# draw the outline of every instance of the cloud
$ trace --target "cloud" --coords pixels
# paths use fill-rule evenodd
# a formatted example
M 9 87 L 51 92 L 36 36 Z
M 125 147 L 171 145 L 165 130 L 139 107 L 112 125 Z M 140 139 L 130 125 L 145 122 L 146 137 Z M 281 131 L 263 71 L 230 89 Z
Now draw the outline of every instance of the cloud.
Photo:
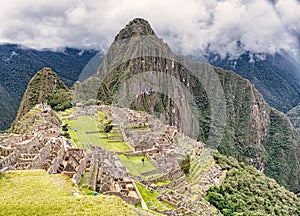
M 224 56 L 228 55 L 236 57 L 246 50 L 253 52 L 266 53 L 273 53 L 283 50 L 288 51 L 296 55 L 299 51 L 300 19 L 300 3 L 296 0 L 279 0 L 275 1 L 259 0 L 229 0 L 225 1 L 217 0 L 193 0 L 189 1 L 177 0 L 167 1 L 113 0 L 105 1 L 83 0 L 63 0 L 59 1 L 47 0 L 40 1 L 30 0 L 3 0 L 1 5 L 0 12 L 0 42 L 18 43 L 35 48 L 54 48 L 68 46 L 82 48 L 102 48 L 107 49 L 120 29 L 124 27 L 129 21 L 136 17 L 142 17 L 148 20 L 157 34 L 170 44 L 172 49 L 182 54 L 191 54 L 198 52 L 212 51 Z

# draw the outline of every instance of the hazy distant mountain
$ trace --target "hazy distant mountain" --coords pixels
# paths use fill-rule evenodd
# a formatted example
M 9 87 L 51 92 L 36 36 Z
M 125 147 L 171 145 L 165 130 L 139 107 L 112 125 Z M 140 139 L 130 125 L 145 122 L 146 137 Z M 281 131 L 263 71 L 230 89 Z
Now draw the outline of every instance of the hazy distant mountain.
M 251 81 L 263 96 L 266 101 L 273 107 L 285 113 L 297 105 L 300 101 L 300 62 L 296 62 L 291 56 L 286 53 L 272 55 L 266 54 L 253 54 L 249 53 L 242 54 L 238 59 L 230 59 L 229 57 L 222 59 L 217 55 L 211 54 L 207 56 L 208 62 L 213 65 L 227 70 L 231 70 L 237 73 L 243 77 Z
M 50 50 L 37 50 L 25 48 L 21 46 L 13 44 L 0 45 L 0 98 L 2 99 L 0 103 L 0 130 L 8 128 L 13 121 L 17 113 L 18 108 L 24 92 L 29 81 L 38 71 L 45 67 L 49 67 L 53 69 L 61 80 L 69 87 L 76 81 L 87 63 L 98 53 L 98 51 L 92 50 L 84 50 L 69 48 L 62 49 L 58 51 Z

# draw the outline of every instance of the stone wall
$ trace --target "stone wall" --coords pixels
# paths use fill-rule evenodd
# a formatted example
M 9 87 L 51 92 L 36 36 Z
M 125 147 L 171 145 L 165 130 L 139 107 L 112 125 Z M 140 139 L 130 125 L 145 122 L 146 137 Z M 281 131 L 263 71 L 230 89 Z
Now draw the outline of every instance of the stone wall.
M 118 192 L 110 191 L 103 194 L 108 195 L 113 195 L 118 196 L 124 201 L 131 204 L 136 204 L 141 203 L 141 199 L 140 198 L 130 197 L 132 196 L 127 196 L 123 194 L 120 192 Z
M 41 167 L 45 163 L 46 159 L 50 153 L 52 149 L 51 148 L 51 143 L 49 142 L 48 141 L 44 148 L 42 148 L 38 155 L 34 158 L 32 162 L 28 167 L 28 169 L 37 169 Z
M 65 149 L 63 145 L 59 151 L 58 150 L 58 154 L 57 156 L 53 161 L 52 165 L 49 169 L 48 172 L 49 174 L 53 174 L 57 173 L 58 168 L 60 165 L 61 164 L 62 164 L 65 152 Z
M 0 161 L 0 169 L 2 169 L 9 166 L 13 166 L 17 161 L 20 155 L 20 152 L 17 150 L 16 150 L 7 157 Z
M 80 161 L 80 165 L 78 166 L 77 171 L 75 175 L 73 177 L 75 184 L 77 184 L 78 185 L 81 179 L 85 172 L 86 164 L 86 157 L 82 158 Z
M 2 146 L 0 144 L 0 156 L 2 156 L 6 157 L 12 153 L 15 149 L 11 148 L 6 148 L 8 147 Z
M 143 172 L 142 175 L 145 176 L 149 176 L 161 173 L 161 171 L 156 169 L 151 171 L 145 172 Z
M 170 180 L 169 175 L 169 173 L 168 173 L 164 174 L 164 175 L 160 177 L 155 179 L 156 180 L 150 181 L 151 183 L 163 181 L 168 180 Z

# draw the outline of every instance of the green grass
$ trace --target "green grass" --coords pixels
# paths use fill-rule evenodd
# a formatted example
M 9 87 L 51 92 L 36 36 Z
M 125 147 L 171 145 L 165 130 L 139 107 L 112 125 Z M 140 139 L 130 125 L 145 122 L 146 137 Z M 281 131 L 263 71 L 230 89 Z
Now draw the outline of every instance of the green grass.
M 81 187 L 85 185 L 86 185 L 88 178 L 90 173 L 89 172 L 85 172 L 81 179 L 81 181 L 80 181 L 78 186 Z
M 137 215 L 130 206 L 117 197 L 100 195 L 96 196 L 90 196 L 82 195 L 78 197 L 73 196 L 72 192 L 78 190 L 66 176 L 58 174 L 56 175 L 48 175 L 44 170 L 31 170 L 27 171 L 13 171 L 5 172 L 4 176 L 0 181 L 1 194 L 0 199 L 0 215 Z M 84 194 L 81 190 L 80 194 Z
M 142 174 L 143 173 L 151 171 L 156 169 L 156 168 L 146 156 L 145 159 L 144 164 L 143 166 L 142 158 L 145 158 L 142 156 L 131 156 L 119 155 L 119 157 L 128 169 L 133 176 L 141 176 Z
M 96 123 L 93 117 L 87 116 L 78 116 L 77 119 L 69 121 L 69 125 L 74 127 L 77 130 L 70 130 L 68 131 L 72 131 L 75 133 L 70 133 L 71 137 L 75 142 L 77 145 L 85 149 L 89 148 L 88 147 L 88 143 L 90 143 L 97 146 L 104 147 L 106 146 L 98 133 L 87 134 L 86 132 L 93 132 L 98 131 L 97 128 Z M 71 135 L 76 135 L 74 136 Z
M 170 183 L 170 180 L 165 180 L 163 181 L 155 182 L 154 184 L 158 185 L 156 186 L 161 186 L 166 185 Z
M 149 209 L 157 207 L 156 208 L 161 211 L 164 210 L 176 209 L 175 208 L 175 206 L 169 204 L 163 201 L 160 201 L 156 198 L 161 195 L 156 191 L 154 190 L 152 194 L 147 188 L 142 185 L 138 183 L 136 183 L 136 185 L 140 193 L 147 205 Z
M 81 147 L 85 149 L 88 149 L 88 143 L 108 149 L 108 150 L 122 152 L 131 151 L 131 149 L 124 141 L 114 142 L 108 142 L 106 133 L 87 133 L 90 132 L 96 132 L 100 130 L 97 127 L 95 118 L 90 116 L 80 116 L 75 119 L 76 120 L 71 120 L 63 119 L 64 123 L 68 124 L 69 126 L 69 133 L 76 146 Z M 77 130 L 72 130 L 71 128 L 75 128 Z

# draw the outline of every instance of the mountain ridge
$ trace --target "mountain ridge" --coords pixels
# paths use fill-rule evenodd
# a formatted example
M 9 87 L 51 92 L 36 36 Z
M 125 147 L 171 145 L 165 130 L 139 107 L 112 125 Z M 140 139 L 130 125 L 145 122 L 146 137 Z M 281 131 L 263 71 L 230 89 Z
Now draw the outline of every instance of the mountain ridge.
M 263 96 L 266 101 L 273 107 L 285 113 L 298 104 L 300 100 L 299 96 L 300 94 L 300 87 L 299 83 L 300 79 L 299 74 L 300 65 L 287 53 L 277 53 L 273 55 L 265 54 L 255 54 L 247 52 L 235 59 L 231 59 L 227 57 L 223 59 L 217 55 L 211 54 L 205 55 L 209 63 L 215 66 L 220 67 L 226 70 L 231 70 L 237 73 L 243 77 L 251 81 Z

